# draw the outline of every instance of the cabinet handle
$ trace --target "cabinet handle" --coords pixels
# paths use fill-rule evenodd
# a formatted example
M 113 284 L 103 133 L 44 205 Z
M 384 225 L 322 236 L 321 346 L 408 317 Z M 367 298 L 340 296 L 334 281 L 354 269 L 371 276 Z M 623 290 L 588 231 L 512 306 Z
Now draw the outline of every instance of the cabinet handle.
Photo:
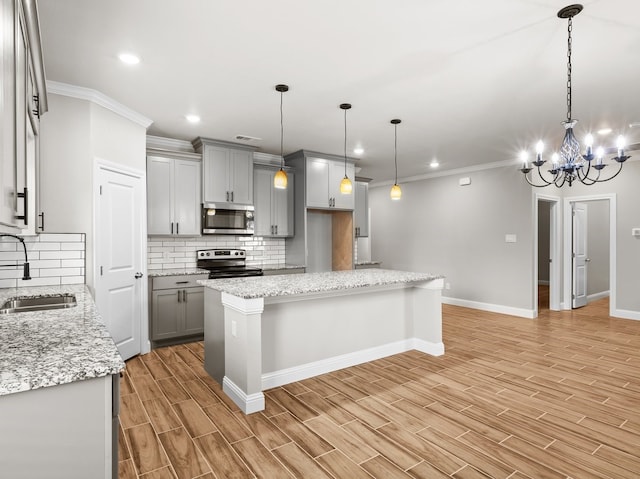
M 178 298 L 177 299 L 178 303 L 182 302 L 181 301 L 181 290 L 178 290 L 177 293 Z
M 179 234 L 179 224 L 177 221 L 176 226 L 176 234 Z
M 171 234 L 173 234 L 173 222 L 171 222 Z
M 273 236 L 274 232 L 274 228 L 272 224 L 271 226 L 271 233 Z
M 231 202 L 235 201 L 234 200 L 234 193 L 232 190 L 231 195 Z
M 229 193 L 227 190 L 226 195 L 226 201 L 229 202 Z
M 22 215 L 16 215 L 14 219 L 23 220 L 25 226 L 29 225 L 28 224 L 28 190 L 25 186 L 22 193 L 17 193 L 17 197 L 19 198 L 23 198 L 24 200 L 24 214 Z
M 277 236 L 278 232 L 278 225 L 275 225 L 275 233 Z
M 37 216 L 40 216 L 41 220 L 41 224 L 38 228 L 42 231 L 44 231 L 44 211 Z
M 183 302 L 186 303 L 187 301 L 187 294 L 186 290 L 183 290 Z
M 188 281 L 179 281 L 175 282 L 175 284 L 187 284 L 190 282 Z

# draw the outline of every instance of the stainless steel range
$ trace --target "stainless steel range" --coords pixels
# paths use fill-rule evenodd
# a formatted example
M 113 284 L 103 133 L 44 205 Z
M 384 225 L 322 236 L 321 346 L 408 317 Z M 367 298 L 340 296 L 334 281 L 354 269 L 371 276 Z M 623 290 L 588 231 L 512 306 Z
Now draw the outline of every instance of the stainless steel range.
M 197 264 L 198 268 L 209 270 L 209 279 L 230 278 L 237 277 L 262 276 L 263 272 L 261 268 L 246 266 L 246 251 L 241 249 L 206 249 L 197 251 Z

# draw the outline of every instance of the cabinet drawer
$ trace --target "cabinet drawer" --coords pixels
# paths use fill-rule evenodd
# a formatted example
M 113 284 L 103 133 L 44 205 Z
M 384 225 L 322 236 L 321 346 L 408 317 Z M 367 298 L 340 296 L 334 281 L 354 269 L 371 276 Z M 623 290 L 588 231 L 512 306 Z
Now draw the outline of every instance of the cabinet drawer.
M 152 279 L 152 290 L 171 289 L 180 288 L 203 287 L 196 282 L 199 280 L 203 280 L 208 279 L 208 274 L 205 274 L 189 275 L 172 276 L 156 277 Z

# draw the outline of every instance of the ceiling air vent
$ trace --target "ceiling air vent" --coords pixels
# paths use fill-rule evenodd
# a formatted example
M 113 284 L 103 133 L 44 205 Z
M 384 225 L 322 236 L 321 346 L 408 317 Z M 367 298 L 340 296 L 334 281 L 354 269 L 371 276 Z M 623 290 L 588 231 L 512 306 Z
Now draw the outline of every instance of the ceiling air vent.
M 260 141 L 263 139 L 246 135 L 240 135 L 240 134 L 235 136 L 235 139 L 241 141 L 245 141 L 249 142 L 256 141 Z

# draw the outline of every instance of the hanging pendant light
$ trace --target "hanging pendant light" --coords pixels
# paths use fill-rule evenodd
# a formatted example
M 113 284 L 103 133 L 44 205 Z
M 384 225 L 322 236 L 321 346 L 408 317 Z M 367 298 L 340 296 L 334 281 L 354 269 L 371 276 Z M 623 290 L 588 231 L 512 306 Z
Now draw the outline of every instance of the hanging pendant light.
M 283 93 L 288 91 L 289 87 L 284 84 L 279 84 L 274 87 L 276 91 L 280 92 L 280 116 L 281 136 L 280 140 L 281 160 L 281 165 L 279 169 L 274 176 L 274 187 L 278 189 L 286 189 L 288 181 L 287 173 L 283 169 L 284 164 L 283 151 Z
M 570 187 L 575 180 L 587 185 L 592 185 L 599 182 L 609 181 L 618 175 L 622 169 L 623 163 L 629 158 L 624 151 L 624 140 L 620 135 L 617 142 L 617 156 L 612 158 L 619 165 L 616 172 L 606 177 L 601 177 L 601 172 L 607 165 L 604 161 L 605 152 L 604 148 L 597 148 L 594 155 L 593 144 L 593 137 L 590 133 L 585 140 L 585 155 L 580 154 L 580 144 L 574 134 L 573 129 L 577 121 L 571 115 L 572 99 L 572 18 L 582 11 L 583 5 L 575 4 L 562 8 L 557 15 L 560 19 L 568 19 L 567 86 L 567 116 L 564 122 L 565 134 L 559 152 L 552 155 L 550 169 L 545 173 L 541 168 L 546 162 L 542 156 L 544 145 L 540 140 L 536 145 L 536 160 L 529 162 L 526 150 L 521 153 L 521 158 L 523 165 L 520 171 L 524 174 L 525 180 L 533 187 L 543 187 L 554 185 L 561 188 L 566 182 Z M 538 174 L 535 181 L 529 174 L 535 165 Z
M 390 196 L 391 200 L 401 200 L 402 192 L 400 187 L 397 183 L 397 125 L 401 123 L 401 119 L 394 119 L 389 122 L 394 125 L 394 153 L 395 175 L 395 180 L 390 192 Z
M 339 106 L 344 112 L 344 161 L 345 175 L 340 184 L 340 192 L 343 194 L 351 194 L 353 189 L 352 183 L 347 174 L 347 153 L 346 155 L 347 147 L 347 124 L 346 120 L 347 110 L 351 109 L 351 104 L 344 103 Z

